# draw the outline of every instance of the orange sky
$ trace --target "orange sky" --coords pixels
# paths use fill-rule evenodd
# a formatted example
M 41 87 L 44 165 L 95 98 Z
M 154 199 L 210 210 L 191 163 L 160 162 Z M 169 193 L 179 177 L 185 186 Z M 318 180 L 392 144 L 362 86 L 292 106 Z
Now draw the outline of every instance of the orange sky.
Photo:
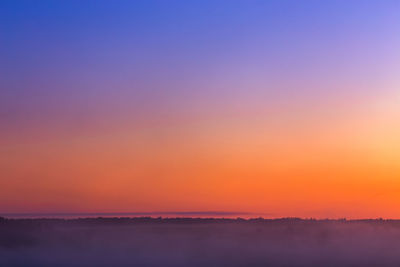
M 333 217 L 396 217 L 400 199 L 398 195 L 400 188 L 400 126 L 390 123 L 399 119 L 399 110 L 379 106 L 373 103 L 357 114 L 320 114 L 296 112 L 289 114 L 280 114 L 279 121 L 270 120 L 267 114 L 251 119 L 223 118 L 183 121 L 157 126 L 126 127 L 127 123 L 111 131 L 86 131 L 65 135 L 55 132 L 36 136 L 33 129 L 31 139 L 27 139 L 24 134 L 16 135 L 3 142 L 1 167 L 3 177 L 10 177 L 0 180 L 0 208 L 5 212 L 98 212 L 219 210 L 264 213 L 270 216 Z

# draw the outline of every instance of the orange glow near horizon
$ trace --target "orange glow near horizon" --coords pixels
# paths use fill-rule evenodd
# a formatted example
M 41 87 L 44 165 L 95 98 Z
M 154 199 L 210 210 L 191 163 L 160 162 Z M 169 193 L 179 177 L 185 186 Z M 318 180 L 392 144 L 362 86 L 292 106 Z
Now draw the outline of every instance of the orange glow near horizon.
M 218 210 L 247 212 L 267 214 L 272 217 L 289 216 L 312 217 L 395 217 L 400 200 L 397 195 L 400 189 L 399 174 L 400 149 L 394 144 L 400 144 L 399 135 L 393 135 L 399 130 L 397 125 L 383 125 L 369 117 L 368 126 L 361 123 L 362 119 L 346 118 L 324 122 L 309 123 L 309 129 L 298 128 L 295 124 L 298 115 L 292 115 L 291 120 L 271 127 L 264 127 L 269 124 L 261 119 L 250 121 L 208 121 L 176 124 L 168 128 L 121 129 L 110 134 L 96 135 L 89 133 L 25 143 L 20 142 L 3 146 L 8 156 L 2 160 L 2 173 L 14 179 L 0 181 L 2 210 L 10 212 L 52 212 L 56 211 L 97 212 Z M 358 122 L 363 128 L 353 127 Z M 302 117 L 303 124 L 308 122 Z

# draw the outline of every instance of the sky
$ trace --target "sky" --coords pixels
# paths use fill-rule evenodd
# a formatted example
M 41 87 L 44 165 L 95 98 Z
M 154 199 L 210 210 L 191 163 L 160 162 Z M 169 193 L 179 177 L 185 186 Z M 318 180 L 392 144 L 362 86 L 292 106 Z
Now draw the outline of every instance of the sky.
M 283 1 L 175 1 L 73 1 L 4 1 L 0 3 L 0 213 L 95 212 L 170 212 L 209 211 L 258 213 L 276 217 L 294 216 L 324 218 L 400 218 L 400 30 L 400 1 L 319 1 L 315 0 Z

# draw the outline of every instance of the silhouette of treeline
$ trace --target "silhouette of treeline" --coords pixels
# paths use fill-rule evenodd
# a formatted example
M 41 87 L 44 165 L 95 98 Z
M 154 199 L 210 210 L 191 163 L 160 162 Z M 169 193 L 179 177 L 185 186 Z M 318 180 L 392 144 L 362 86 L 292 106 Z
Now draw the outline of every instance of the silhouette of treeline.
M 143 217 L 108 217 L 70 218 L 10 218 L 0 217 L 0 225 L 9 225 L 16 224 L 14 225 L 33 224 L 72 224 L 76 223 L 83 224 L 81 223 L 92 224 L 124 224 L 147 223 L 169 223 L 186 224 L 209 223 L 264 223 L 271 224 L 278 223 L 276 224 L 309 223 L 313 224 L 317 223 L 344 223 L 349 224 L 353 223 L 388 224 L 400 224 L 400 220 L 394 219 L 384 219 L 380 218 L 376 219 L 351 219 L 349 220 L 345 218 L 335 219 L 320 219 L 310 218 L 288 217 L 268 219 L 264 218 L 225 218 L 207 218 L 185 217 L 154 217 L 147 216 Z

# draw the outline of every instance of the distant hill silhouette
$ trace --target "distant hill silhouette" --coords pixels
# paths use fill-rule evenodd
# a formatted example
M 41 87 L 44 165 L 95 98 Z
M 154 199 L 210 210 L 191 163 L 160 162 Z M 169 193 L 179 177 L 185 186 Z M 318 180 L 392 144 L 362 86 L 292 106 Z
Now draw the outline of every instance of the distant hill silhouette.
M 200 223 L 284 223 L 351 223 L 380 223 L 378 224 L 387 223 L 400 223 L 400 220 L 377 218 L 379 219 L 355 219 L 349 220 L 344 218 L 338 219 L 320 219 L 310 218 L 288 217 L 268 219 L 260 217 L 258 218 L 250 218 L 248 219 L 239 217 L 234 219 L 230 218 L 218 218 L 184 217 L 158 217 L 144 216 L 142 217 L 115 217 L 75 218 L 71 219 L 65 218 L 25 218 L 21 219 L 0 217 L 0 223 L 7 224 L 12 224 L 19 225 L 27 223 L 31 224 L 40 223 L 61 223 L 72 224 L 76 223 L 99 224 L 114 224 L 133 223 L 131 224 L 140 223 L 179 223 L 183 224 Z

